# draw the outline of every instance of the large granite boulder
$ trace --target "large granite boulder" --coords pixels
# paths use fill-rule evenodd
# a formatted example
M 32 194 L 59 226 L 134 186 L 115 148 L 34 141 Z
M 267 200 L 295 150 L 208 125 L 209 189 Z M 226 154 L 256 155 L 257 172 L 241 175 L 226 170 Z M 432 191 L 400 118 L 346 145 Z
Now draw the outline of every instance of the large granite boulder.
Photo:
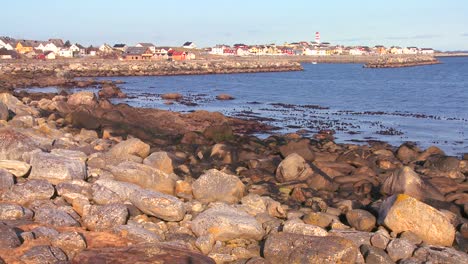
M 280 232 L 269 235 L 265 242 L 264 251 L 265 259 L 271 263 L 344 263 L 355 263 L 357 257 L 358 249 L 352 242 L 344 238 L 331 236 L 321 237 Z
M 86 248 L 87 246 L 86 242 L 82 235 L 76 232 L 63 232 L 54 237 L 51 242 L 52 246 L 59 248 L 66 254 L 69 260 L 73 259 L 75 256 L 77 254 Z
M 21 242 L 14 229 L 8 226 L 1 222 L 0 223 L 0 250 L 4 249 L 8 249 L 15 248 L 21 245 Z
M 111 230 L 117 226 L 124 225 L 127 221 L 128 215 L 129 215 L 127 207 L 123 204 L 109 204 L 104 206 L 96 205 L 85 205 L 84 207 L 82 220 L 85 227 L 92 231 L 100 231 Z
M 299 155 L 295 153 L 292 153 L 285 158 L 279 165 L 276 172 L 276 179 L 280 182 L 286 182 L 298 180 L 304 180 L 313 173 L 310 167 L 304 159 L 304 158 Z
M 79 227 L 80 223 L 74 218 L 64 210 L 57 208 L 44 206 L 35 210 L 34 221 L 43 224 L 55 226 L 60 227 Z
M 59 248 L 45 245 L 38 245 L 40 246 L 35 246 L 26 251 L 20 258 L 21 262 L 26 264 L 49 263 L 62 263 L 67 261 L 67 257 L 65 253 Z
M 121 142 L 111 148 L 108 153 L 110 155 L 118 158 L 127 156 L 131 155 L 140 157 L 144 159 L 145 158 L 149 155 L 150 150 L 150 146 L 139 139 L 137 138 L 132 138 Z
M 38 200 L 48 200 L 55 194 L 55 189 L 48 181 L 44 180 L 28 180 L 27 182 L 21 183 L 16 184 L 9 190 L 2 195 L 2 200 L 17 203 L 21 205 L 24 205 L 30 202 Z
M 371 231 L 375 226 L 376 222 L 376 218 L 369 212 L 365 210 L 359 209 L 353 209 L 355 210 L 351 210 L 346 213 L 346 218 L 349 224 L 357 230 L 362 231 Z
M 221 172 L 215 169 L 211 169 L 202 175 L 192 184 L 194 198 L 204 203 L 214 202 L 217 201 L 229 203 L 237 203 L 244 196 L 245 192 L 245 187 L 244 185 L 237 176 L 232 175 Z
M 135 184 L 110 180 L 99 180 L 94 183 L 101 186 L 111 191 L 119 196 L 121 200 L 129 201 L 139 209 L 146 214 L 160 218 L 167 221 L 179 221 L 183 219 L 186 211 L 183 202 L 173 196 L 154 191 L 144 189 Z
M 215 240 L 226 241 L 236 239 L 253 239 L 258 241 L 262 239 L 264 235 L 264 231 L 261 224 L 252 216 L 234 207 L 221 203 L 217 203 L 212 207 L 201 213 L 192 221 L 191 229 L 199 237 L 201 236 L 212 235 Z
M 406 231 L 410 231 L 417 235 L 425 242 L 429 244 L 447 246 L 451 246 L 455 237 L 455 229 L 446 216 L 436 209 L 410 196 L 403 194 L 402 194 L 389 197 L 385 200 L 380 209 L 379 216 L 379 223 L 383 224 L 395 233 L 400 233 Z
M 154 152 L 144 159 L 143 163 L 154 168 L 164 172 L 165 173 L 170 174 L 174 172 L 174 169 L 172 160 L 169 156 L 167 152 L 161 151 L 157 152 Z
M 37 148 L 38 148 L 38 144 L 30 137 L 22 133 L 17 131 L 10 128 L 0 128 L 0 160 L 23 160 L 22 157 L 25 152 L 29 152 Z
M 11 203 L 0 203 L 0 221 L 3 220 L 13 220 L 28 219 L 32 219 L 33 215 L 32 211 L 19 205 Z
M 414 170 L 407 166 L 402 168 L 395 171 L 389 176 L 385 180 L 382 185 L 381 189 L 381 193 L 386 195 L 401 194 L 406 194 L 420 200 L 430 199 L 444 201 L 445 199 L 443 195 L 431 184 L 420 177 Z
M 174 194 L 175 183 L 179 178 L 174 174 L 167 174 L 164 172 L 144 164 L 137 163 L 135 162 L 127 161 L 123 162 L 116 166 L 110 166 L 109 168 L 111 172 L 116 180 L 121 181 L 133 183 L 138 185 L 144 188 L 168 194 Z
M 22 161 L 12 160 L 0 160 L 0 169 L 4 169 L 8 171 L 17 177 L 21 177 L 26 175 L 29 171 L 31 169 L 31 165 L 27 163 Z
M 31 179 L 44 179 L 48 181 L 53 184 L 57 184 L 61 182 L 75 180 L 82 180 L 86 179 L 87 172 L 86 171 L 86 165 L 84 161 L 75 158 L 71 158 L 64 156 L 41 152 L 37 152 L 32 155 L 30 163 L 32 167 L 30 176 L 28 177 Z
M 212 259 L 194 251 L 171 245 L 166 245 L 162 243 L 144 243 L 125 247 L 112 247 L 87 249 L 78 254 L 72 261 L 71 264 L 92 263 L 110 263 L 117 264 L 140 263 L 181 263 L 204 264 L 216 264 Z

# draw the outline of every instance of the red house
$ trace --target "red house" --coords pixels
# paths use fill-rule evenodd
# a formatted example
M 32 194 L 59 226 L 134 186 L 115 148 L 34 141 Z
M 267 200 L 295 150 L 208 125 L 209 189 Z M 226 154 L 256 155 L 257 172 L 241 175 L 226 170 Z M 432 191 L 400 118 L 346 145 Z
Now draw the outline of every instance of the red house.
M 176 51 L 172 50 L 168 52 L 169 58 L 175 61 L 187 60 L 187 53 L 183 51 Z

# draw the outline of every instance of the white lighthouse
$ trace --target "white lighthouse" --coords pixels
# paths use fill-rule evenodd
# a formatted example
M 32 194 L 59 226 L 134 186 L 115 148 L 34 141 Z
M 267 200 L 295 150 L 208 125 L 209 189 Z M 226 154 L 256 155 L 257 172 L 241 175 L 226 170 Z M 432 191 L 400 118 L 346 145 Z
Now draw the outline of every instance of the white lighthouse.
M 318 44 L 320 44 L 320 32 L 316 32 L 315 35 L 315 42 Z

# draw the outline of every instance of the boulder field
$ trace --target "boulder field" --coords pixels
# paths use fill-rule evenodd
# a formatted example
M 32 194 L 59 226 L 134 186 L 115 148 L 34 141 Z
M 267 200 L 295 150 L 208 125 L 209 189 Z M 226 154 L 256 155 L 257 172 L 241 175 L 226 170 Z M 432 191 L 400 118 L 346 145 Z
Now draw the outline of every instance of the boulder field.
M 274 135 L 264 139 L 248 136 L 248 132 L 265 129 L 261 124 L 226 117 L 217 113 L 199 112 L 183 114 L 111 104 L 103 96 L 99 99 L 91 93 L 81 92 L 71 95 L 55 95 L 45 98 L 16 97 L 8 93 L 0 93 L 0 263 L 310 263 L 468 263 L 468 165 L 467 154 L 463 158 L 446 156 L 437 146 L 422 150 L 409 142 L 397 147 L 380 142 L 372 142 L 367 145 L 337 144 L 327 137 L 304 138 L 296 134 Z

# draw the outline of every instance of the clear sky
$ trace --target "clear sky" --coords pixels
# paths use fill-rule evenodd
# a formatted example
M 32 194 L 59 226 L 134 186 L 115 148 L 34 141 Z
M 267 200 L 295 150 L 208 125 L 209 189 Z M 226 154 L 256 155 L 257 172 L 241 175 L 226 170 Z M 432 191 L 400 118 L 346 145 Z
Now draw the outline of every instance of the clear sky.
M 120 43 L 135 44 L 139 42 L 152 42 L 156 45 L 179 46 L 186 41 L 193 41 L 200 47 L 211 46 L 217 44 L 229 44 L 240 43 L 253 44 L 294 42 L 303 40 L 312 41 L 317 30 L 321 33 L 322 41 L 346 45 L 391 45 L 429 47 L 442 50 L 468 50 L 468 0 L 395 0 L 391 1 L 377 0 L 284 0 L 280 1 L 244 0 L 223 1 L 219 0 L 181 0 L 177 1 L 163 0 L 79 0 L 75 1 L 63 0 L 6 0 L 1 3 L 0 22 L 0 34 L 17 38 L 37 39 L 60 38 L 84 44 Z

